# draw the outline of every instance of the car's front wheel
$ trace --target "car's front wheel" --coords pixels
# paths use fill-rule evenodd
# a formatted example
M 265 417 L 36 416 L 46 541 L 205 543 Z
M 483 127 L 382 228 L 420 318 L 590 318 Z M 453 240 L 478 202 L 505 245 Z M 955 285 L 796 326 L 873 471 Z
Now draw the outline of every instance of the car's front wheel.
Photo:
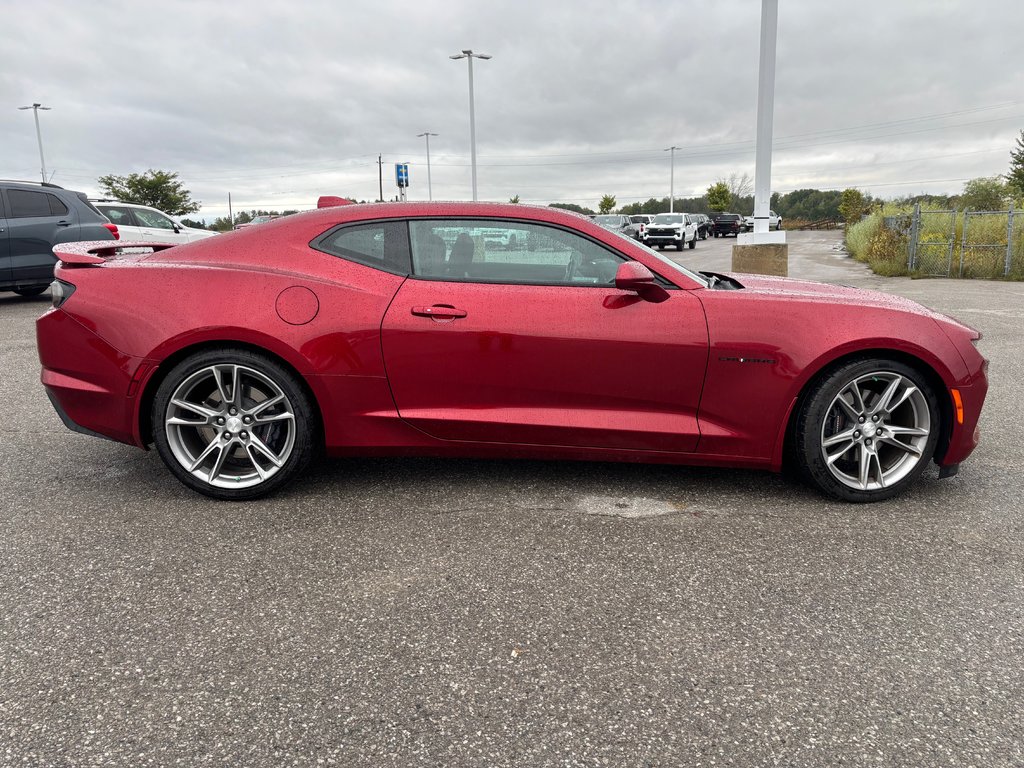
M 926 379 L 918 370 L 898 361 L 882 359 L 867 359 L 843 365 L 824 378 L 808 393 L 798 417 L 794 436 L 798 465 L 806 480 L 828 495 L 851 502 L 872 502 L 887 499 L 901 492 L 918 477 L 934 454 L 940 431 L 940 411 L 936 395 Z
M 157 388 L 151 414 L 154 442 L 162 459 L 176 477 L 193 490 L 218 499 L 245 500 L 265 496 L 288 482 L 308 464 L 316 450 L 318 432 L 314 406 L 293 373 L 271 358 L 248 350 L 225 349 L 200 352 L 175 366 Z

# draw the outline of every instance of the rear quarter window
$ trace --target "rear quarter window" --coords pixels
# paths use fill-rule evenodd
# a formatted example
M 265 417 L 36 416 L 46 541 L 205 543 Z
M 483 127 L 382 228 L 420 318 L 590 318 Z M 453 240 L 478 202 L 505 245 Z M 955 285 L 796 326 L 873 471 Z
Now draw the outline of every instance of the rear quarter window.
M 67 209 L 59 199 L 49 193 L 26 190 L 9 189 L 7 193 L 10 210 L 9 217 L 14 218 L 47 217 L 54 215 L 62 215 L 67 213 Z M 63 214 L 55 213 L 51 207 L 51 199 L 63 210 Z

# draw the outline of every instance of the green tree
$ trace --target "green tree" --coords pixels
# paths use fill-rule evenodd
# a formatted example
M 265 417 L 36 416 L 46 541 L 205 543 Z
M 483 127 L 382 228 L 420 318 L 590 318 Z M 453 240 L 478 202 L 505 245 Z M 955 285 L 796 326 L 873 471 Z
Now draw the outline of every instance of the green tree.
M 189 227 L 201 229 L 208 229 L 203 221 L 193 220 L 187 218 L 182 218 L 181 222 L 184 226 Z
M 1020 135 L 1017 139 L 1015 149 L 1011 150 L 1011 161 L 1009 171 L 1006 175 L 1007 186 L 1012 194 L 1019 199 L 1024 198 L 1024 130 L 1022 130 Z
M 108 194 L 121 201 L 151 206 L 172 215 L 183 215 L 200 211 L 201 203 L 191 201 L 190 193 L 178 179 L 177 174 L 151 169 L 143 174 L 134 173 L 127 176 L 106 175 L 99 178 L 98 183 Z
M 730 205 L 732 201 L 732 193 L 727 183 L 721 180 L 709 186 L 706 195 L 708 206 L 712 211 L 718 212 L 725 211 Z
M 600 214 L 608 214 L 616 207 L 616 200 L 615 196 L 605 194 L 600 201 L 598 209 Z
M 519 204 L 520 202 L 520 198 L 518 194 L 517 194 L 510 198 L 508 202 L 512 204 Z
M 973 179 L 965 183 L 963 192 L 960 196 L 958 202 L 960 208 L 967 208 L 977 211 L 995 211 L 1004 209 L 1009 192 L 1007 184 L 998 177 L 982 177 Z
M 848 188 L 842 192 L 841 199 L 838 208 L 840 214 L 847 224 L 852 224 L 858 222 L 868 208 L 868 202 L 862 193 L 858 190 L 854 188 Z

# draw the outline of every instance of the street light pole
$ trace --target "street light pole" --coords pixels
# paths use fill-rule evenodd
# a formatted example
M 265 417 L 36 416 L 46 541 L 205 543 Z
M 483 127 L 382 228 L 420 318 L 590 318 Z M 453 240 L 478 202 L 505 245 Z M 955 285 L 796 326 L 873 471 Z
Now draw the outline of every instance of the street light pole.
M 674 152 L 680 148 L 673 146 L 662 151 L 670 151 L 670 156 L 671 160 L 670 165 L 670 213 L 674 212 Z
M 34 103 L 30 106 L 22 106 L 17 109 L 24 110 L 32 109 L 34 113 L 35 125 L 39 150 L 41 166 L 41 176 L 44 183 L 47 181 L 47 176 L 40 128 L 38 114 L 38 110 L 50 110 L 51 108 L 43 106 L 39 103 Z
M 426 142 L 426 153 L 428 177 L 428 199 L 432 202 L 432 193 L 431 170 L 430 160 L 429 139 L 432 136 L 439 136 L 435 133 L 432 133 L 428 131 L 417 135 L 417 137 L 424 137 Z
M 473 57 L 485 60 L 493 58 L 489 55 L 475 53 L 470 49 L 464 49 L 461 54 L 449 56 L 452 60 L 456 60 L 464 58 L 468 58 L 469 88 L 470 122 L 471 146 L 472 188 L 472 198 L 474 202 L 478 199 L 477 190 L 477 174 L 476 151 L 473 70 Z

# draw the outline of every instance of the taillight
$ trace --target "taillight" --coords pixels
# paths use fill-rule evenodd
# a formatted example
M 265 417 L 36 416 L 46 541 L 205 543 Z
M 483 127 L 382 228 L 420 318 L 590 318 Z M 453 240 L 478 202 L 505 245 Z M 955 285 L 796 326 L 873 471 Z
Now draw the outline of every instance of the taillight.
M 117 225 L 110 223 L 105 223 L 103 226 L 109 230 L 112 234 L 115 240 L 119 240 L 119 233 Z
M 67 301 L 76 289 L 74 285 L 65 281 L 56 278 L 50 285 L 51 298 L 53 307 L 57 308 Z

